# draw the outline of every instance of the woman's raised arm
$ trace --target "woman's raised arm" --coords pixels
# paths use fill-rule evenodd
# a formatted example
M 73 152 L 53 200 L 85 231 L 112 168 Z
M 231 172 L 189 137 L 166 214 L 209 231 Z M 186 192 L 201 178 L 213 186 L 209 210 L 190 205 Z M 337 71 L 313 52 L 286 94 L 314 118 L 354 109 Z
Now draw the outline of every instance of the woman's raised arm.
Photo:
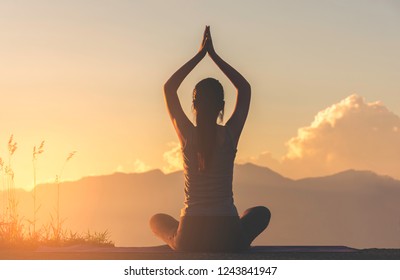
M 181 106 L 177 93 L 178 88 L 186 77 L 205 56 L 207 51 L 206 46 L 206 34 L 207 28 L 206 28 L 200 48 L 197 54 L 174 73 L 167 81 L 164 86 L 164 95 L 168 111 L 182 145 L 186 141 L 185 134 L 187 130 L 188 126 L 192 125 L 189 119 L 188 119 Z
M 207 50 L 211 58 L 221 70 L 228 78 L 233 84 L 237 90 L 237 96 L 236 105 L 233 113 L 231 117 L 228 121 L 226 125 L 229 126 L 235 138 L 236 142 L 238 142 L 239 138 L 247 117 L 249 109 L 250 103 L 251 93 L 251 89 L 250 85 L 246 79 L 236 70 L 226 62 L 217 54 L 215 50 L 212 42 L 211 35 L 209 27 L 206 27 L 206 42 Z

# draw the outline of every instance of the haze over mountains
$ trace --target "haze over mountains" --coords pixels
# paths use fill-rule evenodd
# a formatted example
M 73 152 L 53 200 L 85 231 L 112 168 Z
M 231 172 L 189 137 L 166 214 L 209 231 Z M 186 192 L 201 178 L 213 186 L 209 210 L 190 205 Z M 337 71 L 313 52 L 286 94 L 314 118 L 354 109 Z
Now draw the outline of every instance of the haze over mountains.
M 293 180 L 284 177 L 267 168 L 249 164 L 235 165 L 234 182 L 235 202 L 239 212 L 256 205 L 264 205 L 271 209 L 272 218 L 269 228 L 257 238 L 254 244 L 271 245 L 343 245 L 358 248 L 400 248 L 400 181 L 386 176 L 380 176 L 371 172 L 350 170 L 324 177 Z M 103 176 L 87 177 L 75 182 L 68 182 L 61 184 L 60 191 L 61 216 L 65 218 L 64 226 L 73 231 L 110 231 L 112 240 L 119 246 L 143 246 L 158 245 L 163 243 L 153 236 L 148 226 L 148 220 L 153 214 L 161 212 L 170 214 L 177 218 L 183 205 L 183 176 L 181 172 L 163 174 L 159 169 L 144 173 L 130 174 L 117 173 Z M 54 184 L 38 185 L 37 196 L 41 207 L 39 211 L 39 222 L 47 223 L 56 206 L 57 188 Z M 18 190 L 20 212 L 23 217 L 31 218 L 32 214 L 33 202 L 31 193 Z

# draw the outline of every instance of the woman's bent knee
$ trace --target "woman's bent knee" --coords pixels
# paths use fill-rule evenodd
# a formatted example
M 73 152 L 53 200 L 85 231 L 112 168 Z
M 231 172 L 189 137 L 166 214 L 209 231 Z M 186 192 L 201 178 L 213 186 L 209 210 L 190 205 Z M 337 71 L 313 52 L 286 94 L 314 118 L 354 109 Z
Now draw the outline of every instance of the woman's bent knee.
M 261 218 L 268 219 L 268 221 L 271 217 L 271 213 L 269 209 L 267 207 L 263 206 L 258 206 L 247 209 L 243 214 L 243 216 L 251 215 L 252 216 L 256 216 Z
M 266 228 L 269 224 L 271 219 L 271 213 L 269 209 L 265 207 L 262 208 L 264 208 L 263 212 L 264 210 L 264 215 L 266 224 Z
M 154 232 L 157 227 L 164 218 L 164 214 L 159 213 L 154 215 L 150 218 L 149 223 L 150 227 L 153 231 Z
M 254 212 L 255 210 L 257 217 L 261 223 L 262 222 L 265 226 L 265 228 L 267 227 L 270 221 L 271 217 L 271 213 L 269 209 L 267 207 L 263 206 L 258 206 L 253 208 L 255 208 Z
M 271 218 L 271 214 L 270 210 L 266 207 L 262 206 L 258 206 L 247 209 L 241 217 L 242 222 L 247 226 L 251 227 L 255 227 L 262 231 L 268 226 Z
M 160 213 L 156 214 L 151 217 L 149 222 L 151 230 L 157 235 L 158 235 L 162 234 L 166 232 L 169 233 L 174 231 L 178 228 L 179 222 L 176 220 L 171 216 L 166 214 L 165 214 Z

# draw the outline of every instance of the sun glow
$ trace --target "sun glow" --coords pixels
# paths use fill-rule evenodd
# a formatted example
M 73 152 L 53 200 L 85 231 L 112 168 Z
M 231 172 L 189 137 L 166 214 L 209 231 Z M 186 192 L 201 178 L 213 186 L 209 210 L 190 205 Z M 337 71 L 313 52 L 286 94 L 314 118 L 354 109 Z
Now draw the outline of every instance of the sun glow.
M 110 174 L 114 172 L 141 172 L 157 168 L 169 173 L 182 168 L 177 144 L 167 146 L 177 139 L 167 114 L 162 94 L 162 85 L 175 70 L 198 51 L 204 24 L 212 25 L 214 43 L 219 52 L 249 80 L 253 91 L 251 109 L 238 149 L 238 158 L 248 158 L 267 150 L 276 155 L 298 160 L 319 150 L 307 146 L 315 130 L 336 128 L 343 118 L 343 108 L 352 108 L 353 112 L 362 110 L 362 96 L 369 100 L 383 100 L 398 116 L 400 111 L 398 90 L 397 65 L 387 57 L 398 57 L 398 19 L 395 9 L 388 9 L 387 3 L 376 1 L 361 6 L 350 3 L 344 9 L 332 4 L 315 3 L 307 6 L 293 1 L 293 12 L 285 4 L 268 1 L 256 1 L 251 5 L 229 1 L 207 1 L 202 5 L 185 2 L 184 11 L 172 10 L 170 19 L 165 20 L 164 13 L 171 5 L 165 1 L 156 1 L 157 5 L 141 1 L 122 1 L 110 6 L 106 3 L 91 0 L 72 4 L 68 1 L 54 1 L 44 0 L 39 3 L 2 1 L 0 5 L 0 27 L 3 35 L 0 47 L 0 91 L 1 99 L 0 156 L 6 165 L 9 160 L 7 141 L 12 133 L 18 146 L 11 158 L 16 187 L 32 190 L 34 184 L 32 152 L 44 140 L 44 150 L 35 160 L 36 184 L 54 181 L 62 168 L 66 158 L 71 151 L 79 151 L 65 167 L 61 180 L 74 180 L 93 174 Z M 226 122 L 234 107 L 235 89 L 211 61 L 206 59 L 187 78 L 179 90 L 182 106 L 191 119 L 191 91 L 198 80 L 210 76 L 220 79 L 226 92 Z M 390 128 L 394 135 L 399 135 L 399 124 L 393 124 Z M 208 8 L 216 5 L 227 13 Z M 345 24 L 337 24 L 336 18 L 341 18 Z M 342 98 L 354 91 L 360 94 Z M 375 109 L 386 110 L 376 102 Z M 387 131 L 377 124 L 378 132 Z M 371 23 L 371 13 L 377 20 Z M 335 162 L 334 152 L 329 162 Z

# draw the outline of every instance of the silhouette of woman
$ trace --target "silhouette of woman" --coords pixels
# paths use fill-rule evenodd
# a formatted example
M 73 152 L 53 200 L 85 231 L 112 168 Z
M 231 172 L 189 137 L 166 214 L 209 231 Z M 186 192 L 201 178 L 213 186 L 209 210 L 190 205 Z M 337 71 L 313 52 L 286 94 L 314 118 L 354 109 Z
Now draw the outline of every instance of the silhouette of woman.
M 197 54 L 173 74 L 164 86 L 164 95 L 168 111 L 182 147 L 185 184 L 185 199 L 179 222 L 169 215 L 163 214 L 155 214 L 150 221 L 150 226 L 153 232 L 173 249 L 183 251 L 205 251 L 209 252 L 228 251 L 238 251 L 249 247 L 251 243 L 268 225 L 271 217 L 270 212 L 266 207 L 260 206 L 248 209 L 240 218 L 234 204 L 232 186 L 234 160 L 240 135 L 248 114 L 251 92 L 250 85 L 243 76 L 221 58 L 214 49 L 209 26 L 206 26 L 200 48 Z M 204 79 L 197 84 L 193 92 L 193 106 L 196 123 L 195 127 L 185 114 L 181 106 L 177 93 L 178 88 L 185 78 L 204 57 L 208 53 L 211 58 L 233 84 L 237 90 L 237 97 L 236 106 L 232 115 L 225 126 L 217 125 L 217 117 L 222 121 L 224 109 L 224 95 L 223 88 L 219 82 L 212 78 Z

